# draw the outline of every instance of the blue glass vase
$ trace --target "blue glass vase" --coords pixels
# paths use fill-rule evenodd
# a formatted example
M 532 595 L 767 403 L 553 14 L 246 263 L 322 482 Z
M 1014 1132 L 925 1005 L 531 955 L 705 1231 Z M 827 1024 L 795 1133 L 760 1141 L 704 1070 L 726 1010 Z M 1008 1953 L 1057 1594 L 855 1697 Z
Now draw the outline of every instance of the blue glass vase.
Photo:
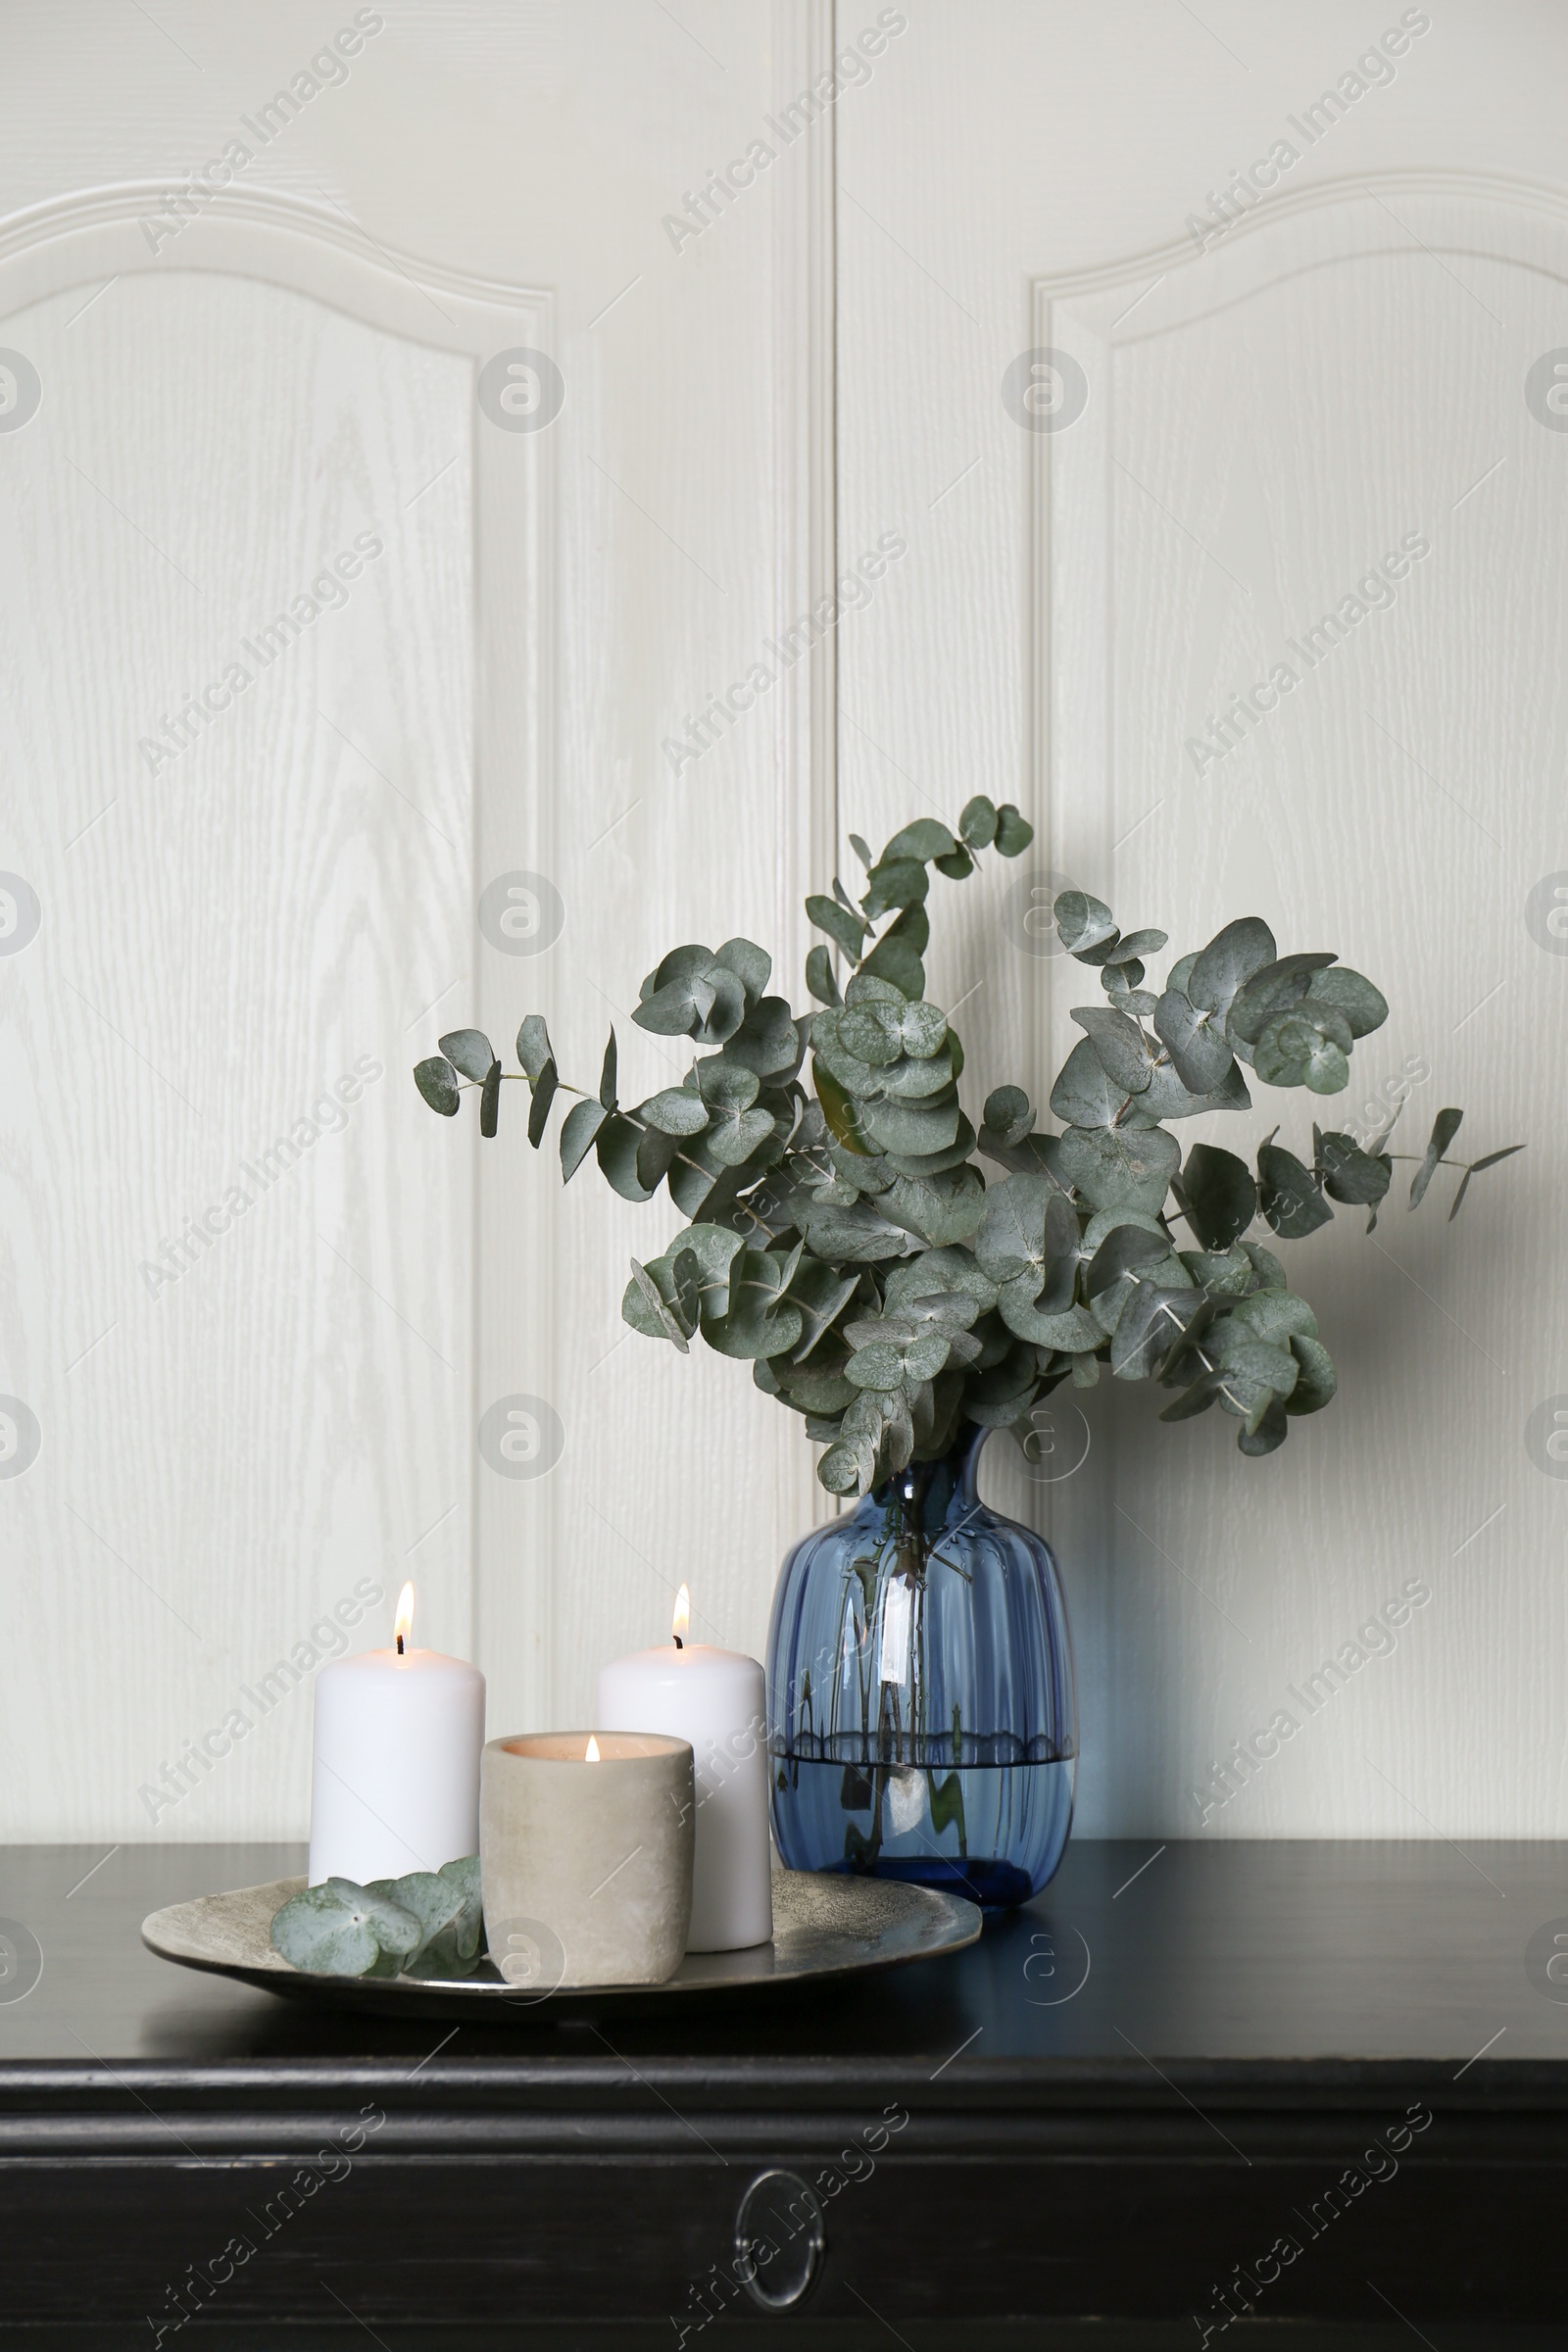
M 787 1867 L 877 1875 L 962 1893 L 993 1911 L 1024 1902 L 1054 1876 L 1070 1831 L 1078 1742 L 1070 1634 L 1055 1561 L 1045 1540 L 978 1499 L 978 1457 L 989 1432 L 966 1424 L 956 1446 L 940 1460 L 912 1464 L 791 1548 L 775 1590 L 767 1660 L 772 1825 Z

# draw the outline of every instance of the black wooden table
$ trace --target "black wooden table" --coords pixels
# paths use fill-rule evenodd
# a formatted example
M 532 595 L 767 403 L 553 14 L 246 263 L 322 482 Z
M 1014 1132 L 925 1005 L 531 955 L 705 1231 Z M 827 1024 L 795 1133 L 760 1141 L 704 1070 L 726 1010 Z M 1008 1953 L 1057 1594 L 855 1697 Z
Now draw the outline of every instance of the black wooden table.
M 1568 2346 L 1568 1846 L 1425 1843 L 1074 1843 L 1054 1886 L 964 1953 L 847 1986 L 555 2021 L 547 2004 L 484 2029 L 311 2010 L 158 1961 L 138 1943 L 141 1916 L 167 1902 L 300 1868 L 297 1849 L 255 1845 L 0 1850 L 0 2345 L 295 2347 L 701 2347 L 739 2338 L 839 2347 L 1197 2346 L 1261 2338 L 1290 2345 Z

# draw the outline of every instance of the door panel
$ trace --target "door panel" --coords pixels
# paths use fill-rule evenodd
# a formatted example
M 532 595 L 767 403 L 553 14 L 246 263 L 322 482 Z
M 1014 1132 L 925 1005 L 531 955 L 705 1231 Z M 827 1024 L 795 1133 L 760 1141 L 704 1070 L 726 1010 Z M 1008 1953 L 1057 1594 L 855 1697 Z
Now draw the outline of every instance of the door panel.
M 1560 959 L 1532 893 L 1560 867 L 1562 442 L 1526 372 L 1561 341 L 1568 244 L 1560 149 L 1539 91 L 1563 71 L 1561 32 L 1528 9 L 1462 11 L 1396 39 L 1308 139 L 1301 111 L 1367 48 L 1368 29 L 1336 8 L 1287 25 L 1258 8 L 961 11 L 912 7 L 901 74 L 841 124 L 843 533 L 852 540 L 885 513 L 908 517 L 910 562 L 842 653 L 845 820 L 864 832 L 971 789 L 1013 790 L 1040 828 L 1029 870 L 949 895 L 936 978 L 986 1031 L 975 1091 L 1009 1077 L 1044 1098 L 1096 978 L 1050 949 L 1031 902 L 1074 881 L 1107 900 L 1125 925 L 1168 928 L 1174 956 L 1243 910 L 1264 913 L 1287 946 L 1329 946 L 1378 978 L 1395 1009 L 1328 1105 L 1254 1085 L 1254 1111 L 1183 1129 L 1247 1152 L 1280 1119 L 1284 1144 L 1309 1153 L 1311 1116 L 1376 1132 L 1381 1107 L 1408 1095 L 1398 1145 L 1418 1152 L 1440 1104 L 1464 1104 L 1473 1154 L 1527 1137 L 1529 1153 L 1480 1180 L 1451 1230 L 1439 1193 L 1406 1223 L 1401 1178 L 1370 1242 L 1349 1210 L 1290 1258 L 1341 1370 L 1339 1400 L 1264 1463 L 1243 1460 L 1223 1417 L 1162 1428 L 1147 1390 L 1054 1400 L 1054 1455 L 1038 1478 L 1004 1461 L 990 1478 L 1058 1542 L 1075 1613 L 1085 1742 L 1079 1819 L 1093 1834 L 1561 1834 L 1568 1792 L 1543 1752 L 1565 1624 L 1553 1558 L 1560 1490 L 1530 1414 L 1563 1385 L 1556 1345 L 1564 1277 L 1548 1184 L 1561 1076 L 1540 1044 L 1558 1008 Z M 1299 152 L 1216 233 L 1205 192 L 1282 135 Z M 1295 1727 L 1233 1769 L 1234 1795 L 1211 1770 L 1284 1711 Z M 1013 387 L 1038 353 L 1061 354 L 1033 413 Z M 1374 1621 L 1409 1579 L 1428 1592 L 1396 1635 Z M 911 119 L 924 125 L 918 166 L 899 137 Z M 1299 1693 L 1330 1660 L 1329 1701 Z

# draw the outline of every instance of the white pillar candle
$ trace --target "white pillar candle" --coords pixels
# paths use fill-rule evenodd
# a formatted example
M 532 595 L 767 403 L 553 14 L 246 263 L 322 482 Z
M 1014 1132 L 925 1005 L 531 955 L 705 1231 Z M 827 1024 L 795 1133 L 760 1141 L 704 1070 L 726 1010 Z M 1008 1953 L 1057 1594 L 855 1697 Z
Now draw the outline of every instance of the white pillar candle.
M 690 1742 L 694 1756 L 697 1810 L 692 1910 L 687 1949 L 695 1952 L 736 1950 L 771 1940 L 772 1929 L 764 1675 L 761 1666 L 749 1656 L 687 1641 L 689 1594 L 681 1587 L 670 1643 L 620 1659 L 600 1670 L 597 1714 L 600 1725 L 612 1730 L 659 1733 Z
M 361 1885 L 440 1867 L 478 1850 L 479 1762 L 484 1740 L 485 1683 L 470 1663 L 412 1647 L 413 1587 L 407 1584 L 400 1598 L 393 1648 L 345 1657 L 323 1667 L 316 1681 L 309 1884 L 339 1876 Z

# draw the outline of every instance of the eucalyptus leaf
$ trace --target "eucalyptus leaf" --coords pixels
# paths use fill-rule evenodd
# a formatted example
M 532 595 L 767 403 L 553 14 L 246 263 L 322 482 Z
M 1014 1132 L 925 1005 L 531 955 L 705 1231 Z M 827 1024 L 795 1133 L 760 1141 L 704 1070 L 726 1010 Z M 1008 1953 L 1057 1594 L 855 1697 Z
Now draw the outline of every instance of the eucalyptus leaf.
M 1275 939 L 1267 924 L 1257 917 L 1244 917 L 1227 924 L 1193 961 L 1189 971 L 1181 974 L 1179 965 L 1172 973 L 1167 987 L 1181 988 L 1196 1008 L 1219 1015 L 1222 1022 L 1239 991 L 1257 972 L 1273 963 L 1277 954 Z
M 1408 1204 L 1411 1209 L 1416 1207 L 1424 1197 L 1438 1165 L 1445 1155 L 1462 1121 L 1463 1113 L 1458 1109 L 1449 1107 L 1439 1110 L 1425 1153 L 1411 1184 Z
M 1108 906 L 1089 894 L 1074 889 L 1058 895 L 1053 906 L 1058 935 L 1067 951 L 1075 956 L 1116 937 L 1116 927 Z
M 1314 1184 L 1311 1173 L 1298 1158 L 1279 1146 L 1265 1145 L 1257 1152 L 1259 1202 L 1265 1219 L 1277 1235 L 1286 1240 L 1300 1239 L 1331 1220 L 1333 1214 Z
M 418 1092 L 431 1108 L 448 1117 L 455 1115 L 460 1106 L 461 1096 L 455 1068 L 444 1055 L 427 1057 L 416 1066 L 414 1074 Z
M 482 1086 L 496 1057 L 487 1037 L 476 1029 L 465 1028 L 447 1034 L 439 1040 L 440 1052 L 463 1075 Z
M 524 1016 L 517 1033 L 516 1053 L 519 1065 L 531 1083 L 537 1083 L 547 1065 L 554 1057 L 544 1017 L 536 1014 Z
M 1200 1143 L 1193 1146 L 1173 1186 L 1179 1203 L 1196 1237 L 1206 1250 L 1227 1250 L 1248 1228 L 1258 1209 L 1257 1188 L 1250 1169 L 1235 1155 L 1219 1148 Z
M 869 926 L 859 912 L 844 907 L 831 898 L 814 894 L 806 900 L 806 911 L 809 920 L 819 929 L 824 930 L 852 962 L 858 961 Z
M 567 1182 L 585 1158 L 608 1115 L 599 1102 L 585 1100 L 573 1105 L 563 1124 L 560 1140 L 563 1179 Z
M 1080 1191 L 1093 1207 L 1131 1207 L 1154 1213 L 1161 1207 L 1170 1181 L 1180 1163 L 1181 1152 L 1175 1138 L 1159 1128 L 1134 1131 L 1073 1128 L 1060 1139 L 1057 1166 L 1064 1180 Z
M 1148 1088 L 1154 1060 L 1148 1042 L 1133 1018 L 1111 1007 L 1073 1008 L 1071 1017 L 1087 1032 L 1090 1044 L 1110 1080 L 1126 1094 L 1135 1094 Z
M 996 835 L 998 812 L 995 804 L 984 795 L 974 795 L 965 805 L 960 814 L 958 829 L 962 841 L 972 849 L 983 849 L 992 845 Z
M 808 956 L 806 966 L 806 979 L 808 992 L 823 1005 L 837 1006 L 841 1001 L 829 955 L 823 947 L 812 947 Z
M 529 1144 L 535 1149 L 539 1148 L 547 1128 L 549 1116 L 559 1086 L 559 1078 L 554 1057 L 549 1057 L 531 1084 L 531 1097 L 527 1130 Z

